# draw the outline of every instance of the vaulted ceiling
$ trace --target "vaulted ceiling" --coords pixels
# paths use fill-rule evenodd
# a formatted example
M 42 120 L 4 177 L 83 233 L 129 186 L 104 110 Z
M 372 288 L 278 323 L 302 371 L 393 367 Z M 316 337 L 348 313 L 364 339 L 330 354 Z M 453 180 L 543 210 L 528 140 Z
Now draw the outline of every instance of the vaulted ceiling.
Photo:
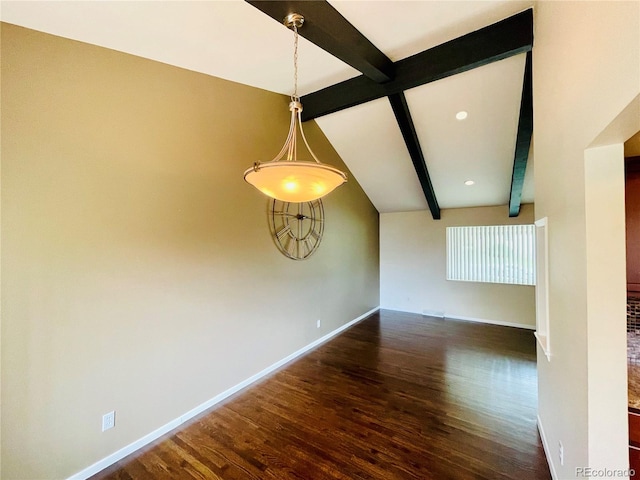
M 520 203 L 533 203 L 533 179 L 529 145 L 532 129 L 530 63 L 527 59 L 533 40 L 531 1 L 313 1 L 251 2 L 236 1 L 116 2 L 50 1 L 40 2 L 1 1 L 0 17 L 3 21 L 136 55 L 283 94 L 292 94 L 292 33 L 281 23 L 282 12 L 294 9 L 305 16 L 305 25 L 300 29 L 299 84 L 306 119 L 314 118 L 380 213 L 428 209 L 439 219 L 440 209 L 466 207 L 505 205 L 505 214 L 517 215 Z M 467 119 L 456 120 L 457 112 L 467 111 Z

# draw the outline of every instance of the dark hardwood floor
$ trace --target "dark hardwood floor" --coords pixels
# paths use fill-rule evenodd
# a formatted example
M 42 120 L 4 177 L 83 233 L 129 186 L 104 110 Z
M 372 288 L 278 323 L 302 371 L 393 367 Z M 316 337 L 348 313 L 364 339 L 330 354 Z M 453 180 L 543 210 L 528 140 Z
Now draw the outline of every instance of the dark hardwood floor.
M 455 479 L 551 479 L 536 425 L 537 385 L 534 333 L 513 328 L 438 319 L 383 310 L 256 384 L 239 393 L 166 436 L 97 475 L 93 479 L 299 479 L 310 480 L 337 479 Z

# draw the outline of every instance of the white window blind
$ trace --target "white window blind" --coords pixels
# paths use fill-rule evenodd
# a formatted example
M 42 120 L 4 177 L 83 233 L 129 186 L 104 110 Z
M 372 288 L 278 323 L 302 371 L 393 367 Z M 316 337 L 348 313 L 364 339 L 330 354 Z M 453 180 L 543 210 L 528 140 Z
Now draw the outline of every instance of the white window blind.
M 447 241 L 447 279 L 461 281 L 535 285 L 536 280 L 535 245 L 535 225 L 502 225 L 500 226 L 479 226 L 447 227 L 446 231 Z

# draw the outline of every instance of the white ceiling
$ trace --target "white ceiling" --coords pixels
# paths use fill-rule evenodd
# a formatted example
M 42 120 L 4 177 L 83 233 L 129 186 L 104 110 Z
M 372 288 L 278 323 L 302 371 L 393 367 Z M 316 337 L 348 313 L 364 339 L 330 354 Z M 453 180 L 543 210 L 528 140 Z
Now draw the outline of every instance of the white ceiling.
M 0 17 L 3 21 L 140 56 L 275 92 L 290 94 L 292 87 L 292 34 L 283 26 L 242 0 L 215 1 L 1 1 Z M 506 205 L 508 201 L 524 67 L 524 54 L 410 90 L 405 93 L 440 207 L 449 208 L 495 205 Z M 388 100 L 384 98 L 316 119 L 319 125 L 379 211 L 388 212 L 426 209 L 427 205 Z M 331 4 L 390 59 L 396 61 L 498 21 L 530 7 L 533 1 L 341 1 L 331 0 Z M 359 75 L 357 71 L 301 37 L 299 56 L 299 93 L 303 95 Z M 533 203 L 532 161 L 530 157 L 522 198 L 523 203 Z M 454 114 L 462 109 L 469 112 L 467 120 L 457 121 Z M 464 186 L 464 180 L 476 181 L 472 187 Z

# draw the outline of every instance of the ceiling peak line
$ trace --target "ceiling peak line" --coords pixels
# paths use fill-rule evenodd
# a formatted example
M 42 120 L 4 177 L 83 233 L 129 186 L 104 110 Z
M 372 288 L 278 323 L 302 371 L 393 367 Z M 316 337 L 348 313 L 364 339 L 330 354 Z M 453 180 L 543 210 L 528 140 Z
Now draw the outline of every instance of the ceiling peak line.
M 286 16 L 295 12 L 305 17 L 305 29 L 300 31 L 300 35 L 362 73 L 367 78 L 376 83 L 388 82 L 394 78 L 395 70 L 394 63 L 346 19 L 330 4 L 325 0 L 287 0 L 283 1 L 271 0 L 244 0 L 249 4 L 281 23 Z

